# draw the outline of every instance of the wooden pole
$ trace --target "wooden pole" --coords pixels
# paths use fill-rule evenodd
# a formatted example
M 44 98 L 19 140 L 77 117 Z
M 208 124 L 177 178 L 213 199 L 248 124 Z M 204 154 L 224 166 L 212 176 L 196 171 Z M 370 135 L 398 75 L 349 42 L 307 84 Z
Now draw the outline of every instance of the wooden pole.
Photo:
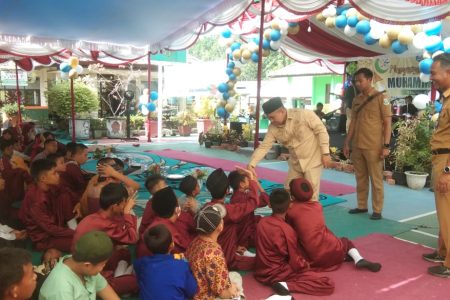
M 72 142 L 76 142 L 75 135 L 75 104 L 74 87 L 74 83 L 72 78 L 70 78 L 70 85 L 71 103 L 71 109 L 72 121 L 71 119 L 72 125 Z

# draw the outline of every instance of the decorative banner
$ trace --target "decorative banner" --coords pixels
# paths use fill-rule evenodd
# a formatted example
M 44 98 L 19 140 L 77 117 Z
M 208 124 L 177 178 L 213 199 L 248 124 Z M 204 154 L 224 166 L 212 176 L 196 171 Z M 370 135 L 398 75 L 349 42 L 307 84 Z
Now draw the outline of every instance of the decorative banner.
M 374 73 L 374 86 L 379 90 L 387 89 L 387 95 L 392 100 L 399 97 L 403 98 L 408 95 L 427 94 L 431 87 L 431 82 L 422 82 L 420 78 L 420 72 L 417 67 L 418 63 L 422 58 L 420 55 L 414 58 L 388 57 L 362 60 L 358 61 L 358 69 L 363 67 L 371 69 Z

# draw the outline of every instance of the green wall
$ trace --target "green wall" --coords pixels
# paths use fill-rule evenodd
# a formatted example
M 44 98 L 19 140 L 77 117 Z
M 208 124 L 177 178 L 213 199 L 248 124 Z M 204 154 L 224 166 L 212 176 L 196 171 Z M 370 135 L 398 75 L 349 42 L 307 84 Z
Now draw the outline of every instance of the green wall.
M 334 86 L 339 83 L 342 83 L 342 75 L 324 75 L 320 76 L 314 76 L 313 79 L 313 85 L 312 98 L 311 103 L 314 108 L 316 104 L 316 103 L 320 102 L 325 103 L 326 89 L 326 85 L 330 83 L 330 92 L 334 94 Z
M 163 54 L 161 54 L 151 55 L 151 60 L 158 61 L 164 61 L 177 62 L 186 63 L 187 51 L 185 50 L 181 50 L 183 51 L 168 51 Z

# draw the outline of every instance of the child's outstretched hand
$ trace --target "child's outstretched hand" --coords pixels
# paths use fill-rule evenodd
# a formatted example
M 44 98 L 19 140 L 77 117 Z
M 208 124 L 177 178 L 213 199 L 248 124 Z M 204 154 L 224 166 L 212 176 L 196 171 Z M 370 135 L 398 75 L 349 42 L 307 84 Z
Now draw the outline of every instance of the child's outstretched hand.
M 235 166 L 236 170 L 246 175 L 251 180 L 255 180 L 255 176 L 253 172 L 247 169 L 243 168 L 239 166 Z

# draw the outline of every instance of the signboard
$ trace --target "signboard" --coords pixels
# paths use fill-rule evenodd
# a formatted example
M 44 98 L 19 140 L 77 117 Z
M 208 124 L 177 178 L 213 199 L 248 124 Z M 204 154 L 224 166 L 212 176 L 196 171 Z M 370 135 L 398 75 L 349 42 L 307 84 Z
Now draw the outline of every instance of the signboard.
M 2 70 L 1 72 L 0 70 L 0 84 L 4 86 L 16 86 L 16 72 L 14 71 L 6 71 Z M 27 72 L 20 70 L 18 71 L 19 81 L 19 86 L 26 86 L 28 85 L 28 81 Z
M 389 98 L 392 100 L 396 98 L 403 98 L 409 95 L 428 94 L 431 88 L 431 82 L 422 82 L 419 77 L 419 63 L 422 57 L 420 56 L 406 58 L 402 57 L 385 57 L 358 61 L 358 69 L 365 67 L 371 69 L 374 73 L 373 85 L 379 90 L 385 89 Z

